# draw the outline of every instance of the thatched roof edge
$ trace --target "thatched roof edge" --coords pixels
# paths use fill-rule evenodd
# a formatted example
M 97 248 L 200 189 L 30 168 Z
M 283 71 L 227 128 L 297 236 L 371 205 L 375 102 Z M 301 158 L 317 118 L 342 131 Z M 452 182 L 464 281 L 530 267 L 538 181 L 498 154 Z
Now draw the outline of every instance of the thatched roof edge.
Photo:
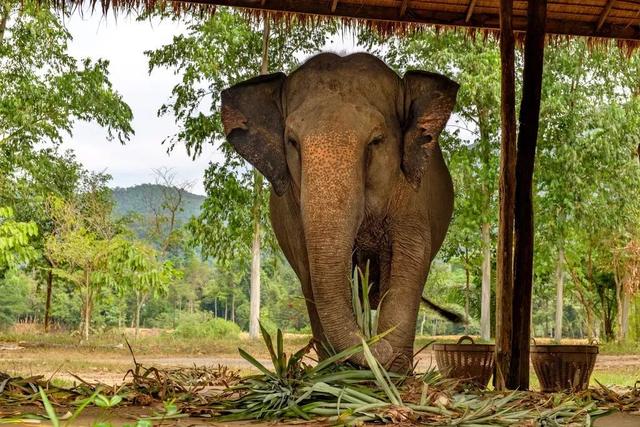
M 245 16 L 255 22 L 260 22 L 266 18 L 275 24 L 288 25 L 297 24 L 311 26 L 325 23 L 331 20 L 338 20 L 344 27 L 353 29 L 366 28 L 376 32 L 382 36 L 406 36 L 421 31 L 425 28 L 433 28 L 436 32 L 445 31 L 463 32 L 470 37 L 499 38 L 500 29 L 440 24 L 434 24 L 404 20 L 369 19 L 346 16 L 310 13 L 273 10 L 265 8 L 231 6 L 238 10 Z M 171 0 L 41 0 L 52 2 L 56 8 L 82 7 L 90 4 L 92 11 L 98 8 L 105 14 L 109 11 L 129 13 L 133 11 L 169 10 L 178 16 L 187 13 L 202 15 L 214 14 L 218 6 L 211 0 L 195 0 L 191 1 Z M 597 36 L 583 36 L 564 34 L 551 34 L 547 35 L 547 43 L 553 43 L 578 37 L 586 37 L 589 48 L 602 47 L 607 48 L 615 44 L 626 56 L 630 56 L 640 45 L 640 40 L 628 39 L 620 39 Z M 522 44 L 524 40 L 524 33 L 516 30 L 515 34 L 517 43 Z

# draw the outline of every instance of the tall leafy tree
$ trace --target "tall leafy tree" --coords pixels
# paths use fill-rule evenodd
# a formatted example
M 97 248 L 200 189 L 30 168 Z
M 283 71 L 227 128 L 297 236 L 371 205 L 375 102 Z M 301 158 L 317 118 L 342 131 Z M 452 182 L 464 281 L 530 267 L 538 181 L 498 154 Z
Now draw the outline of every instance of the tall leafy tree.
M 74 286 L 81 298 L 82 308 L 81 334 L 85 340 L 89 338 L 92 317 L 96 301 L 105 285 L 114 287 L 114 259 L 120 244 L 117 238 L 120 231 L 117 224 L 113 223 L 111 214 L 112 206 L 110 191 L 106 186 L 109 176 L 97 174 L 89 174 L 84 178 L 82 186 L 72 201 L 53 197 L 49 201 L 49 208 L 54 224 L 53 233 L 47 237 L 45 244 L 46 257 L 51 261 L 55 275 Z
M 132 113 L 130 109 L 113 89 L 108 79 L 108 62 L 103 60 L 93 61 L 86 59 L 79 61 L 68 53 L 68 46 L 71 36 L 54 12 L 32 0 L 21 1 L 3 0 L 0 6 L 0 85 L 3 89 L 0 95 L 0 146 L 5 156 L 29 155 L 38 143 L 49 142 L 56 144 L 62 142 L 65 133 L 70 133 L 75 120 L 95 121 L 106 129 L 108 138 L 114 138 L 124 143 L 132 132 L 130 124 Z
M 553 276 L 556 290 L 555 339 L 562 338 L 565 276 L 569 272 L 574 290 L 583 306 L 591 334 L 595 333 L 596 312 L 601 313 L 603 329 L 607 337 L 612 338 L 617 294 L 612 266 L 615 249 L 626 244 L 630 228 L 637 222 L 639 205 L 633 189 L 639 185 L 640 171 L 634 154 L 640 140 L 640 124 L 638 117 L 637 85 L 638 59 L 627 60 L 615 48 L 610 51 L 590 50 L 584 41 L 573 41 L 549 47 L 546 55 L 545 78 L 543 88 L 542 117 L 536 177 L 535 203 L 540 232 L 537 236 L 536 276 Z M 607 295 L 614 295 L 612 302 Z
M 44 208 L 46 198 L 51 195 L 68 199 L 73 192 L 81 169 L 71 153 L 59 153 L 57 147 L 72 130 L 76 121 L 95 121 L 106 129 L 108 139 L 127 140 L 133 131 L 131 127 L 132 112 L 108 80 L 108 62 L 103 60 L 76 59 L 67 52 L 71 36 L 61 22 L 65 12 L 55 12 L 34 0 L 1 0 L 0 5 L 0 110 L 0 205 L 12 208 L 18 221 L 35 221 L 40 231 L 32 246 L 41 254 L 30 261 L 45 273 L 47 284 L 47 297 L 45 325 L 48 325 L 53 279 L 50 263 L 42 254 L 45 240 L 52 231 L 52 221 Z
M 178 274 L 171 261 L 162 261 L 159 252 L 150 245 L 140 241 L 131 241 L 123 239 L 112 247 L 112 253 L 109 257 L 112 267 L 115 283 L 123 295 L 132 294 L 134 298 L 133 322 L 135 330 L 135 335 L 137 338 L 140 325 L 141 309 L 150 298 L 165 294 L 170 283 Z

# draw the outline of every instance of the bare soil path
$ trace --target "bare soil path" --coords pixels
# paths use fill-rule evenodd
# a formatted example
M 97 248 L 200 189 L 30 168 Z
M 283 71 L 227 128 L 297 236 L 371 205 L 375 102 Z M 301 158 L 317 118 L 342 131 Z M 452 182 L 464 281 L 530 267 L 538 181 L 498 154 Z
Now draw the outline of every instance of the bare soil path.
M 72 424 L 77 427 L 92 427 L 97 421 L 106 422 L 115 425 L 133 424 L 141 417 L 153 416 L 155 411 L 161 410 L 160 406 L 139 407 L 131 406 L 129 407 L 120 407 L 108 412 L 108 414 L 96 407 L 88 407 Z M 301 424 L 300 421 L 287 423 L 259 422 L 215 422 L 209 419 L 203 418 L 186 417 L 184 418 L 163 420 L 160 425 L 167 427 L 197 427 L 201 426 L 236 427 L 242 427 L 251 426 L 255 427 L 281 425 L 290 426 L 312 425 L 320 427 L 326 424 L 318 422 Z M 594 427 L 640 427 L 640 415 L 624 413 L 615 413 L 594 420 Z M 0 415 L 8 416 L 31 413 L 44 415 L 43 409 L 37 406 L 24 405 L 19 408 L 13 407 L 0 407 Z M 51 423 L 43 422 L 39 424 L 50 427 Z
M 34 375 L 39 374 L 69 381 L 77 380 L 72 374 L 76 374 L 87 381 L 98 381 L 110 384 L 115 384 L 121 382 L 125 373 L 133 366 L 131 355 L 124 349 L 107 351 L 78 348 L 21 348 L 16 346 L 10 347 L 0 345 L 0 371 L 15 375 Z M 139 363 L 147 367 L 151 366 L 168 368 L 175 367 L 210 366 L 224 365 L 247 372 L 253 369 L 252 365 L 237 355 L 232 354 L 212 355 L 202 354 L 198 355 L 141 355 L 136 357 Z M 640 354 L 632 355 L 598 355 L 595 372 L 611 370 L 627 370 L 631 372 L 640 372 Z M 418 357 L 418 370 L 424 370 L 436 366 L 432 351 L 424 351 Z M 271 360 L 258 356 L 257 360 L 270 368 Z

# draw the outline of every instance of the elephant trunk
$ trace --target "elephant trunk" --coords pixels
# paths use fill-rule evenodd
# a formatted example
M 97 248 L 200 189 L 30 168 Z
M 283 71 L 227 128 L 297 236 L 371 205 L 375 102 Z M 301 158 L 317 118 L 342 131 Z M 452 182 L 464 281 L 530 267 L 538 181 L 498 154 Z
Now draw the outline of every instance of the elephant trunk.
M 325 337 L 316 337 L 338 352 L 360 343 L 361 334 L 353 312 L 349 279 L 352 266 L 352 253 L 357 231 L 362 221 L 364 209 L 364 153 L 352 152 L 355 144 L 344 143 L 334 143 L 323 141 L 322 145 L 306 143 L 307 148 L 302 155 L 303 161 L 301 189 L 301 207 L 310 269 L 313 297 Z M 372 350 L 379 361 L 386 363 L 391 357 L 391 347 L 385 340 L 375 345 Z M 361 365 L 367 365 L 361 353 L 360 354 L 352 357 L 352 361 Z

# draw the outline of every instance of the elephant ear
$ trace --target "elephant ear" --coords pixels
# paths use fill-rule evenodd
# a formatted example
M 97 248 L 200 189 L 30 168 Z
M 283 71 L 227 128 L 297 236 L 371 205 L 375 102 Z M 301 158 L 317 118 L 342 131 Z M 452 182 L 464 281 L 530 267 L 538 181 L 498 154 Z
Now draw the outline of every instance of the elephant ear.
M 237 84 L 223 91 L 221 96 L 222 106 L 221 115 L 225 133 L 228 141 L 241 156 L 258 169 L 271 183 L 276 194 L 281 195 L 285 192 L 289 184 L 289 176 L 284 149 L 284 122 L 281 104 L 281 89 L 286 77 L 282 72 L 268 75 L 259 76 Z
M 459 85 L 445 76 L 433 73 L 421 71 L 409 71 L 403 77 L 404 94 L 403 99 L 404 129 L 402 163 L 402 169 L 408 181 L 415 190 L 419 187 L 423 176 L 427 168 L 430 155 L 437 148 L 438 138 L 445 126 L 455 105 Z

